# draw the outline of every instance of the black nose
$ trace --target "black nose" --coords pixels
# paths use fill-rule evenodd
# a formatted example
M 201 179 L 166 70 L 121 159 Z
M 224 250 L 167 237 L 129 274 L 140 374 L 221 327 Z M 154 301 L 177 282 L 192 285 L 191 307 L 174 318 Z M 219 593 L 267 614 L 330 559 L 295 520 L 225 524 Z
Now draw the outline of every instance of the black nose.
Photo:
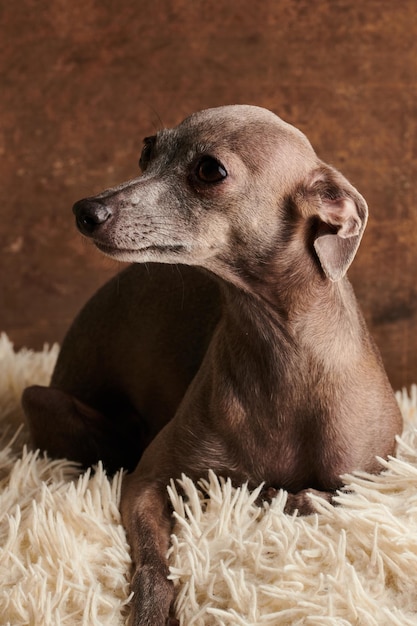
M 73 211 L 76 217 L 76 223 L 79 230 L 86 236 L 92 236 L 94 232 L 112 216 L 112 212 L 105 204 L 93 199 L 86 198 L 81 200 L 74 204 Z

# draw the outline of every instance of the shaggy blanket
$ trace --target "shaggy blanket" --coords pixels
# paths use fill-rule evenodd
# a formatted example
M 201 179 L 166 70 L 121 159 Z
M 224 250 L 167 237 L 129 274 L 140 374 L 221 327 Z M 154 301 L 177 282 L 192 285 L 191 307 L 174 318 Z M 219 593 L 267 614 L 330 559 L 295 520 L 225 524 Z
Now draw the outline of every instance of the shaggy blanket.
M 301 519 L 283 514 L 286 495 L 282 491 L 270 505 L 256 506 L 257 493 L 249 493 L 244 486 L 237 490 L 212 474 L 197 486 L 184 476 L 179 490 L 174 483 L 169 487 L 176 523 L 169 554 L 170 572 L 177 591 L 176 607 L 182 626 L 239 625 L 251 626 L 322 625 L 404 626 L 417 624 L 417 387 L 413 387 L 409 395 L 404 391 L 397 396 L 404 414 L 404 432 L 399 442 L 398 458 L 381 463 L 382 474 L 374 476 L 361 473 L 345 477 L 347 488 L 339 494 L 337 508 L 316 499 L 318 513 Z M 128 614 L 130 556 L 118 509 L 122 473 L 108 480 L 101 467 L 80 475 L 75 465 L 65 460 L 51 460 L 37 452 L 28 452 L 19 401 L 23 387 L 33 383 L 47 384 L 58 352 L 58 346 L 36 353 L 25 350 L 16 353 L 5 335 L 0 338 L 0 622 L 1 626 L 125 625 Z

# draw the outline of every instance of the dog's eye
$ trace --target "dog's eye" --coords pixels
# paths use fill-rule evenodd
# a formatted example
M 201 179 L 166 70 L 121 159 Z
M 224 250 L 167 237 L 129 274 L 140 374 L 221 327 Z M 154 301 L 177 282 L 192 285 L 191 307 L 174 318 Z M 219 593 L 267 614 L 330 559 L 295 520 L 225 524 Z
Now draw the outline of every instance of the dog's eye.
M 199 162 L 197 166 L 196 173 L 197 178 L 202 182 L 207 183 L 217 183 L 223 180 L 227 177 L 227 172 L 223 165 L 216 159 L 209 156 L 204 156 Z
M 154 138 L 150 137 L 144 139 L 144 143 L 139 161 L 139 166 L 143 173 L 146 169 L 148 164 L 151 159 L 154 143 Z

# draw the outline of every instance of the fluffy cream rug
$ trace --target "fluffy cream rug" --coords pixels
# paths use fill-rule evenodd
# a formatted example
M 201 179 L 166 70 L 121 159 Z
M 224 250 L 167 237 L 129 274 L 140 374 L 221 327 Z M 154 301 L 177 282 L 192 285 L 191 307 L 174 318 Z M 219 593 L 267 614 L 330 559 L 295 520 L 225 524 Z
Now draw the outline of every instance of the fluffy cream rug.
M 197 487 L 185 478 L 181 484 L 187 496 L 186 501 L 179 496 L 174 485 L 169 486 L 176 522 L 169 558 L 172 578 L 177 588 L 177 607 L 182 626 L 239 625 L 249 626 L 310 625 L 417 626 L 417 386 L 409 394 L 397 394 L 404 414 L 404 432 L 400 441 L 398 458 L 383 464 L 383 473 L 377 477 L 363 474 L 345 477 L 349 491 L 340 494 L 338 508 L 317 501 L 319 514 L 297 519 L 283 514 L 285 494 L 281 493 L 270 506 L 259 508 L 254 504 L 257 495 L 218 480 L 214 475 Z M 25 350 L 15 353 L 5 334 L 0 338 L 0 582 L 0 622 L 1 626 L 119 625 L 126 624 L 130 556 L 118 510 L 122 474 L 109 480 L 100 467 L 79 477 L 75 466 L 65 460 L 53 461 L 27 450 L 19 400 L 23 387 L 32 383 L 47 383 L 59 349 L 55 347 L 36 353 Z

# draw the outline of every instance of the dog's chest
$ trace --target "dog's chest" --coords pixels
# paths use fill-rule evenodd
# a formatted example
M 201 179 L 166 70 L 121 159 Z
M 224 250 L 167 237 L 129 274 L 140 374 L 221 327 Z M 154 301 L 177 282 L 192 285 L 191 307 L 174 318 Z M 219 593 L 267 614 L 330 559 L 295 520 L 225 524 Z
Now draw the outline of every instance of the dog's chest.
M 310 487 L 322 489 L 330 489 L 338 487 L 340 473 L 348 471 L 350 462 L 342 445 L 343 437 L 332 438 L 323 426 L 326 418 L 323 414 L 320 419 L 314 414 L 299 416 L 292 415 L 290 421 L 280 416 L 275 420 L 269 419 L 246 428 L 241 425 L 240 429 L 229 442 L 233 450 L 234 466 L 239 474 L 254 485 L 264 482 L 269 486 L 282 487 L 294 492 Z

